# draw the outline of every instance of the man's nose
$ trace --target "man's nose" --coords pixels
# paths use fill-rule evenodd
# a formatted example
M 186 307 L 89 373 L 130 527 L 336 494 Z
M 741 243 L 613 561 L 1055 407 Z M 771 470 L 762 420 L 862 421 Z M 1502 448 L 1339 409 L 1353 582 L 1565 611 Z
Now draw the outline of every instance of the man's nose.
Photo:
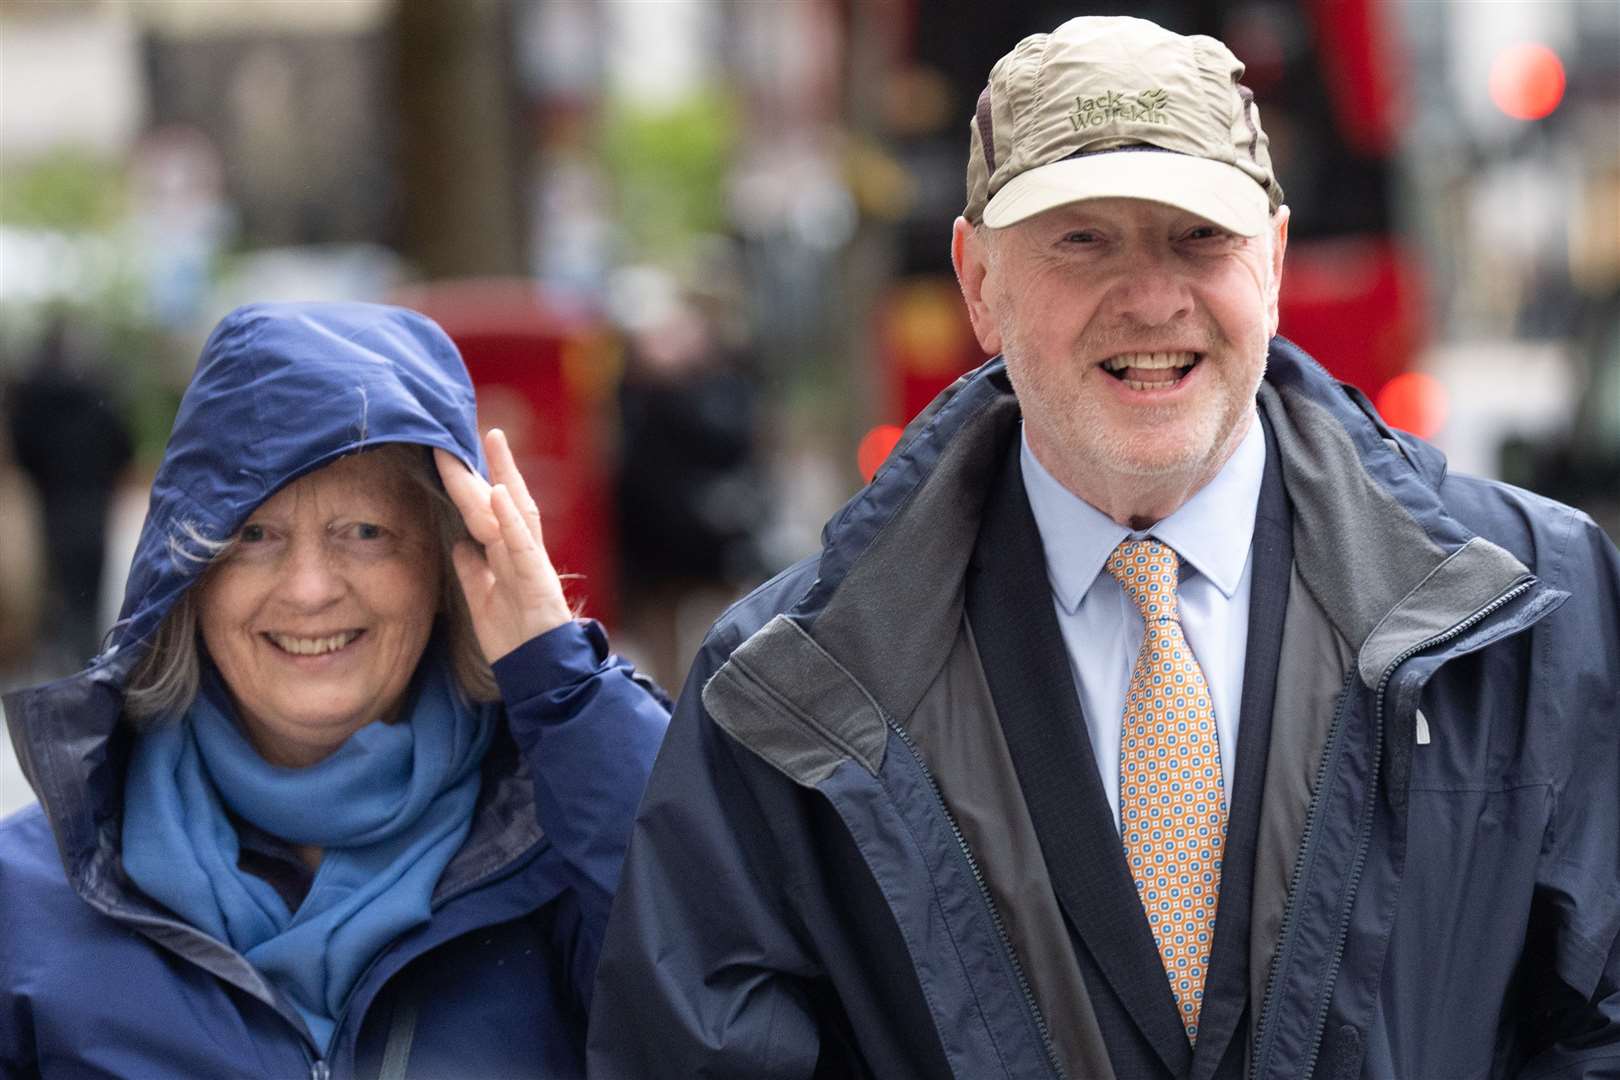
M 342 596 L 346 586 L 340 567 L 325 544 L 316 540 L 295 540 L 290 545 L 282 566 L 279 592 L 284 602 L 300 610 L 318 610 Z
M 1130 268 L 1121 274 L 1115 284 L 1111 297 L 1114 314 L 1145 326 L 1160 326 L 1191 315 L 1194 305 L 1191 287 L 1182 269 L 1176 265 L 1173 257 L 1155 254 L 1146 254 L 1132 260 Z

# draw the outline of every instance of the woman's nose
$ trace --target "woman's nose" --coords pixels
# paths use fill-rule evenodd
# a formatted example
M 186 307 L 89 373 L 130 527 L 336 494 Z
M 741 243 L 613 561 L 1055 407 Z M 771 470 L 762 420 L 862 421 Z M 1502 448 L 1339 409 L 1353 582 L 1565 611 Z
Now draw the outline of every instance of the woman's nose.
M 302 610 L 313 610 L 321 608 L 342 596 L 346 586 L 341 570 L 324 544 L 312 541 L 295 541 L 290 546 L 282 567 L 278 591 L 285 602 Z

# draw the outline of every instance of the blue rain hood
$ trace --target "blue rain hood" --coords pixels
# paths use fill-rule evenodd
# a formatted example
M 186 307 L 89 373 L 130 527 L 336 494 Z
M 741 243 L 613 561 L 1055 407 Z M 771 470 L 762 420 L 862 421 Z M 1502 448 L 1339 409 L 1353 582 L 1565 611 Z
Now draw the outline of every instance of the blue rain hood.
M 443 448 L 487 476 L 477 429 L 474 393 L 464 362 L 448 336 L 430 318 L 402 308 L 362 303 L 283 303 L 245 305 L 226 316 L 208 338 L 178 412 L 162 463 L 154 479 L 149 509 L 130 571 L 122 609 L 102 659 L 119 654 L 119 673 L 127 673 L 156 629 L 176 600 L 205 568 L 206 555 L 193 538 L 219 541 L 230 537 L 260 504 L 288 483 L 342 455 L 385 443 L 403 442 Z

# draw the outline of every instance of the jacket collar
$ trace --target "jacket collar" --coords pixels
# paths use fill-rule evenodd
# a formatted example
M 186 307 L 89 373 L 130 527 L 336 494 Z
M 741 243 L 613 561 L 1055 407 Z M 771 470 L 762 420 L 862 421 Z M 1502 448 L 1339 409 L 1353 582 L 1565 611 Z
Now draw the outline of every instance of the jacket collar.
M 703 689 L 703 702 L 716 722 L 795 781 L 813 786 L 851 757 L 875 774 L 882 762 L 889 722 L 904 722 L 948 656 L 962 613 L 964 577 L 988 491 L 1021 415 L 999 357 L 959 381 L 913 422 L 883 470 L 828 525 L 817 579 L 800 601 L 744 642 Z M 1535 584 L 1526 566 L 1500 547 L 1470 532 L 1444 509 L 1436 490 L 1444 464 L 1431 449 L 1395 437 L 1356 391 L 1341 385 L 1294 345 L 1278 337 L 1272 345 L 1258 401 L 1277 436 L 1286 488 L 1295 512 L 1295 560 L 1302 579 L 1356 655 L 1360 679 L 1375 689 L 1398 662 L 1449 630 L 1491 612 L 1493 603 Z M 783 710 L 804 723 L 780 723 Z
M 1361 396 L 1341 387 L 1295 346 L 1279 339 L 1272 348 L 1271 369 L 1258 397 L 1277 433 L 1287 487 L 1295 510 L 1295 554 L 1302 579 L 1356 655 L 1359 677 L 1375 690 L 1394 663 L 1439 634 L 1488 608 L 1493 601 L 1534 580 L 1526 567 L 1503 548 L 1471 532 L 1446 511 L 1437 494 L 1436 453 L 1420 469 L 1414 459 L 1434 452 L 1398 441 Z

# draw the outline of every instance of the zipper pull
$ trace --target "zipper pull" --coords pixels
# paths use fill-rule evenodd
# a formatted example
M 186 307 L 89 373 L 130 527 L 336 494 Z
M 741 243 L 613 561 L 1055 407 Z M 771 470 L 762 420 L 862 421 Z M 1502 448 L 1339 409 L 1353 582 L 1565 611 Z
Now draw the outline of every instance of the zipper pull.
M 1429 745 L 1431 741 L 1431 734 L 1428 722 L 1421 710 L 1416 710 L 1415 717 L 1416 745 Z
M 317 1059 L 311 1067 L 311 1080 L 330 1080 L 330 1069 L 327 1063 L 323 1060 Z

